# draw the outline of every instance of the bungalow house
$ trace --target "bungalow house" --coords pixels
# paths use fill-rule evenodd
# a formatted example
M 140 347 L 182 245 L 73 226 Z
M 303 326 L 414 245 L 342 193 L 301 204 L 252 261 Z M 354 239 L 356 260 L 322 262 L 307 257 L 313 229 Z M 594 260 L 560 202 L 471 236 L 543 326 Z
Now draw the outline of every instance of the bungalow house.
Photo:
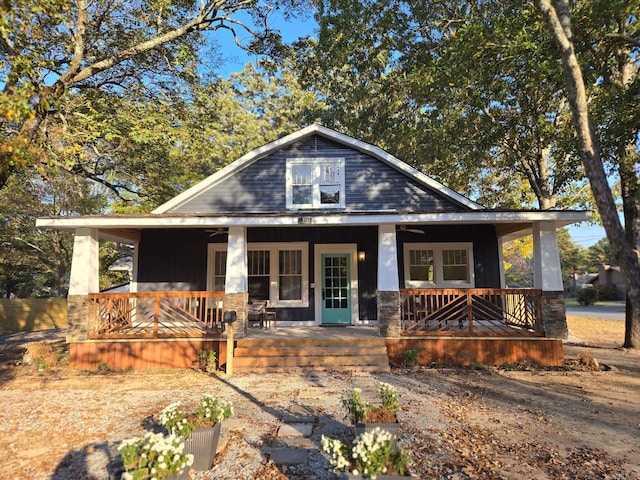
M 348 345 L 359 342 L 348 336 L 359 328 L 373 332 L 391 360 L 400 361 L 406 349 L 419 349 L 421 361 L 500 363 L 521 360 L 557 363 L 562 361 L 561 339 L 567 336 L 556 228 L 588 219 L 588 211 L 520 211 L 487 209 L 455 192 L 379 148 L 318 125 L 312 125 L 252 151 L 147 214 L 40 218 L 36 226 L 73 232 L 75 236 L 68 302 L 69 341 L 72 365 L 91 366 L 103 361 L 115 367 L 159 365 L 188 366 L 200 348 L 214 348 L 223 364 L 226 360 L 225 318 L 235 317 L 232 352 L 271 347 L 257 356 L 268 357 L 284 351 L 287 328 L 317 333 L 321 327 L 341 326 Z M 98 293 L 98 242 L 101 238 L 133 245 L 132 280 L 129 293 Z M 535 283 L 533 289 L 505 289 L 502 261 L 502 242 L 525 235 L 534 235 Z M 247 313 L 252 301 L 264 300 L 277 320 L 277 334 L 250 340 L 253 335 Z

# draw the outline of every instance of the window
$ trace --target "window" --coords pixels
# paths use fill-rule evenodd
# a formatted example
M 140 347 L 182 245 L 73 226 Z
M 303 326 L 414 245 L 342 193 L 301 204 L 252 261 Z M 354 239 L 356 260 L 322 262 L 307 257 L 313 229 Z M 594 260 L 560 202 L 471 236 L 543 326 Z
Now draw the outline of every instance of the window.
M 249 250 L 247 253 L 248 288 L 249 300 L 269 299 L 270 277 L 270 250 Z
M 271 243 L 247 244 L 247 283 L 249 299 L 256 299 L 269 300 L 271 305 L 279 307 L 305 307 L 309 306 L 308 289 L 308 244 L 304 242 L 277 244 Z M 207 290 L 224 291 L 226 271 L 226 244 L 209 244 L 209 249 L 207 283 Z
M 345 206 L 344 159 L 337 159 L 319 158 L 317 159 L 287 159 L 287 184 L 286 201 L 288 209 L 313 208 L 341 208 Z
M 209 245 L 207 272 L 207 291 L 225 291 L 226 267 L 227 253 L 226 244 L 219 244 L 213 243 Z
M 446 244 L 406 243 L 404 247 L 404 258 L 405 284 L 406 288 L 443 287 L 450 286 L 471 288 L 474 284 L 474 278 L 472 256 L 474 246 L 470 243 Z
M 280 250 L 279 253 L 279 299 L 287 301 L 298 300 L 302 300 L 302 287 L 303 283 L 302 270 L 302 250 Z

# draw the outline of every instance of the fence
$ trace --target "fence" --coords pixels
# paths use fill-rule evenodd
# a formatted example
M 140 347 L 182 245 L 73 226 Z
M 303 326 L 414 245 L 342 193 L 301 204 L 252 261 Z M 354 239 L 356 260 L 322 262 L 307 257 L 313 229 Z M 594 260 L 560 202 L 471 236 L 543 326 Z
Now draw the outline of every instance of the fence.
M 63 298 L 31 298 L 29 299 L 0 299 L 0 331 L 35 331 L 56 328 L 66 328 L 67 324 L 67 300 Z

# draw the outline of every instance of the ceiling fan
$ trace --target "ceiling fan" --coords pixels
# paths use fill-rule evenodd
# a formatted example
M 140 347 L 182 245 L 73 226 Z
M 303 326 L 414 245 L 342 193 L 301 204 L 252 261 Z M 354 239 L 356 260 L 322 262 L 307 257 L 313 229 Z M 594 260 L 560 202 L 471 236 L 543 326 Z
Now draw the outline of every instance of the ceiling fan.
M 209 237 L 213 237 L 213 236 L 226 234 L 228 233 L 227 229 L 226 229 L 222 227 L 219 227 L 215 229 L 205 229 L 205 232 L 210 233 Z
M 425 234 L 424 230 L 416 228 L 407 228 L 407 226 L 405 225 L 401 225 L 399 228 L 399 230 L 403 232 L 407 232 L 419 234 Z

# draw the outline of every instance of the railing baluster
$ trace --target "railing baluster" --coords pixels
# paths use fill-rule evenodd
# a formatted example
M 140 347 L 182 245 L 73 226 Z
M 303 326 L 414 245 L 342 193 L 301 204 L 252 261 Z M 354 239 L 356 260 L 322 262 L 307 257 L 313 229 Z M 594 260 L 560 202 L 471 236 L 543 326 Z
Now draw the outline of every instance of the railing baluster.
M 412 333 L 435 335 L 462 335 L 523 336 L 544 334 L 541 328 L 541 291 L 536 289 L 405 289 L 400 292 L 401 299 L 400 303 L 403 333 L 407 334 Z M 466 333 L 459 328 L 464 322 L 465 317 L 468 323 Z M 425 313 L 417 315 L 418 310 Z

